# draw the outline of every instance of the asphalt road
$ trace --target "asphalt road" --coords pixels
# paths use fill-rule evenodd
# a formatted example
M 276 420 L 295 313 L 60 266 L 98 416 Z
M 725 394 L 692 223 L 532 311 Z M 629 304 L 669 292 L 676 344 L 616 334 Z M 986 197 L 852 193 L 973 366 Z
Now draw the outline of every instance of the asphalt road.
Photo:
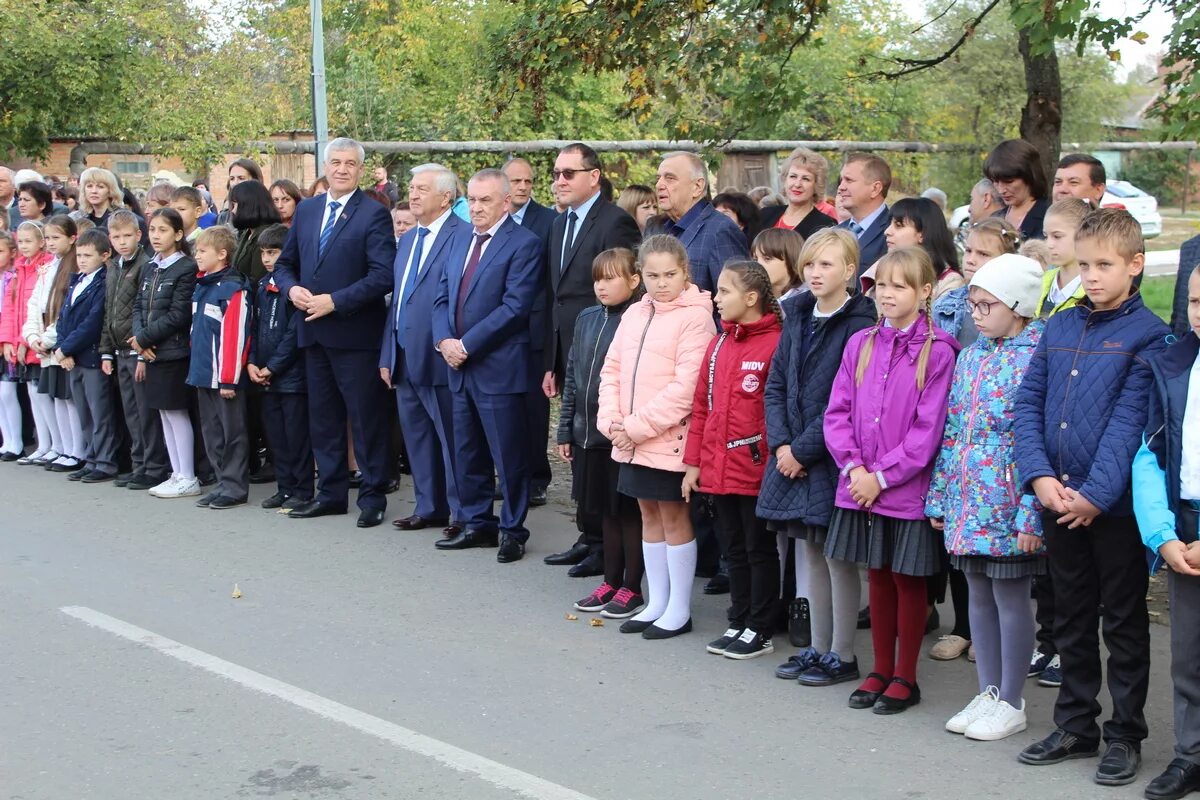
M 1031 730 L 999 743 L 970 742 L 941 728 L 975 691 L 972 664 L 921 662 L 924 702 L 905 714 L 884 718 L 845 707 L 851 685 L 811 690 L 773 678 L 773 668 L 791 653 L 783 637 L 776 655 L 741 663 L 705 654 L 704 644 L 723 630 L 724 600 L 696 595 L 695 633 L 659 643 L 621 635 L 611 620 L 602 627 L 565 619 L 571 603 L 594 586 L 541 563 L 542 555 L 565 546 L 575 534 L 562 506 L 533 510 L 530 554 L 517 565 L 498 565 L 490 549 L 447 554 L 433 550 L 434 532 L 398 533 L 388 525 L 365 532 L 354 528 L 354 516 L 295 521 L 253 506 L 231 511 L 196 510 L 188 500 L 160 500 L 113 487 L 70 484 L 60 476 L 0 463 L 0 676 L 0 798 L 31 800 L 136 800 L 142 798 L 532 798 L 539 800 L 782 798 L 1132 798 L 1172 757 L 1166 629 L 1156 626 L 1144 778 L 1127 789 L 1101 789 L 1090 782 L 1094 760 L 1034 769 L 1015 762 L 1017 750 L 1048 732 L 1053 691 L 1028 685 Z M 411 509 L 406 487 L 391 498 L 390 517 Z M 869 636 L 859 632 L 860 658 L 869 651 Z M 253 487 L 256 503 L 269 487 Z

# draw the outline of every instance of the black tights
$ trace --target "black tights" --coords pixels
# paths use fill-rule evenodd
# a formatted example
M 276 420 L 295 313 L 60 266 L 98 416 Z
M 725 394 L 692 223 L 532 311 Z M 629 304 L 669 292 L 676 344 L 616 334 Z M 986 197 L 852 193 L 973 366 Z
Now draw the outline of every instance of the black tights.
M 625 588 L 640 594 L 644 571 L 644 562 L 642 548 L 642 522 L 640 514 L 636 510 L 616 515 L 605 515 L 601 521 L 603 540 L 603 555 L 605 582 L 616 589 Z

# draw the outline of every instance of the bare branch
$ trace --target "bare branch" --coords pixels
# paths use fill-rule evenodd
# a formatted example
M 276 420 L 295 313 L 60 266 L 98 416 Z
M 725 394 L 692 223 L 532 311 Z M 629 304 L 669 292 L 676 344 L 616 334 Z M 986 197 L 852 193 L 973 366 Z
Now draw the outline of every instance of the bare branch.
M 894 71 L 882 71 L 863 77 L 872 78 L 895 79 L 910 74 L 935 67 L 947 61 L 974 35 L 975 31 L 991 11 L 995 9 L 1002 0 L 991 0 L 988 4 L 979 14 L 976 18 L 964 26 L 963 34 L 947 50 L 937 57 L 926 59 L 897 58 L 892 60 L 902 68 Z
M 940 13 L 929 20 L 923 23 L 911 32 L 911 35 L 915 35 L 941 19 L 957 5 L 958 0 L 951 0 L 950 4 Z

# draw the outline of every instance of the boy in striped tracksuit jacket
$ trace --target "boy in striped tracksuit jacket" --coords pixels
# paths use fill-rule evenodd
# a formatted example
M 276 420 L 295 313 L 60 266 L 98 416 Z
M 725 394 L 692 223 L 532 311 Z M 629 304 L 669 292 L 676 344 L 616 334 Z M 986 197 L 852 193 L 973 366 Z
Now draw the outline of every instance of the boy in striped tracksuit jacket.
M 238 271 L 230 268 L 230 259 L 236 248 L 236 239 L 228 228 L 216 226 L 202 232 L 195 242 L 195 259 L 200 272 L 193 295 L 190 366 L 186 382 L 198 391 L 200 423 L 206 450 L 218 478 L 216 489 L 196 502 L 198 506 L 222 510 L 244 504 L 248 495 L 248 439 L 246 423 L 245 368 L 248 359 L 252 319 L 248 280 Z

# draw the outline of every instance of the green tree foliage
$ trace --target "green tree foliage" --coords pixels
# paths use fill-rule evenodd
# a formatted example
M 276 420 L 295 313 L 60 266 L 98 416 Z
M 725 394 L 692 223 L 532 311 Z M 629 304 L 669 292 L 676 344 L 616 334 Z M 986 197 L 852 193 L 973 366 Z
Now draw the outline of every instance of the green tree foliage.
M 249 32 L 231 27 L 216 38 L 206 16 L 185 0 L 0 0 L 0 19 L 4 20 L 6 35 L 0 38 L 0 151 L 29 155 L 45 155 L 51 136 L 91 136 L 163 144 L 166 150 L 183 156 L 196 166 L 228 149 L 218 139 L 234 143 L 261 138 L 291 116 L 267 83 L 260 83 L 272 54 Z

